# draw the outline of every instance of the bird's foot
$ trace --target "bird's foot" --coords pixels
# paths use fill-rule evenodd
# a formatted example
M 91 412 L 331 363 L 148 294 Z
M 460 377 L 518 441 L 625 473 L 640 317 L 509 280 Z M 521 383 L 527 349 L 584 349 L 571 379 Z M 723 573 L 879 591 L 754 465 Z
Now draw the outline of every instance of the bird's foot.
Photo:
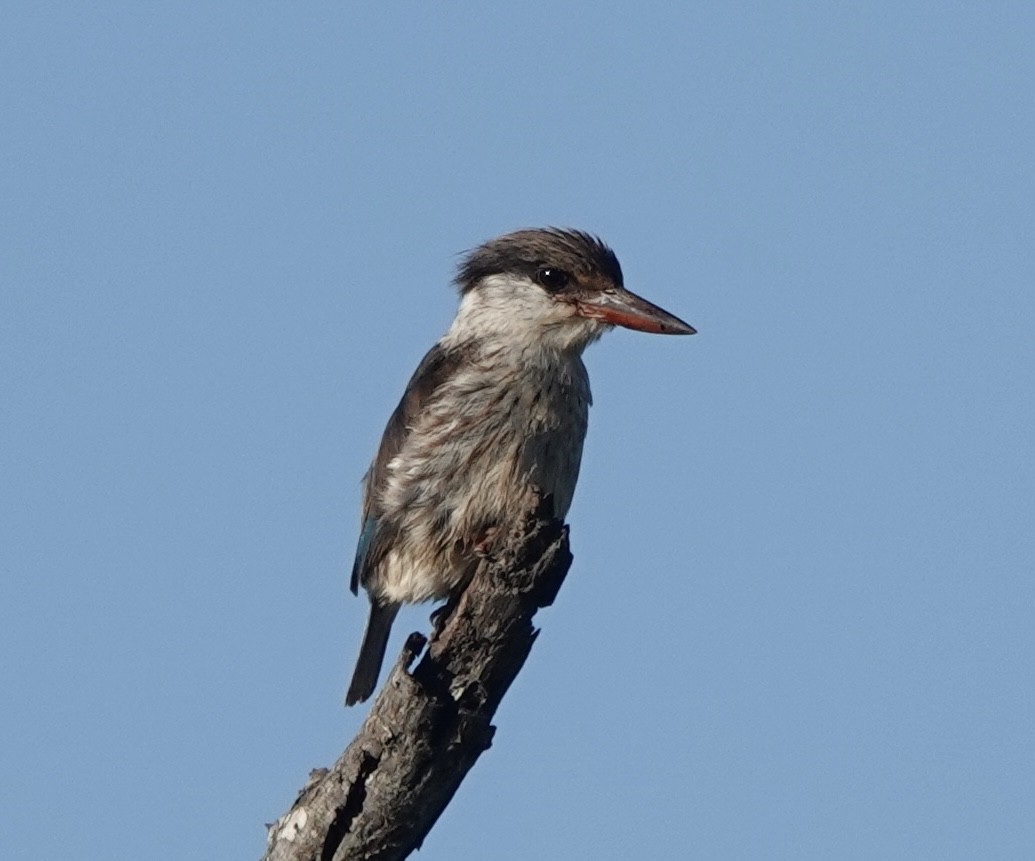
M 430 620 L 432 627 L 432 637 L 435 638 L 440 634 L 458 603 L 457 598 L 451 597 L 444 604 L 438 607 L 431 613 Z
M 492 547 L 496 540 L 500 529 L 496 526 L 489 526 L 482 530 L 473 548 L 474 554 L 482 558 L 487 558 L 491 556 Z

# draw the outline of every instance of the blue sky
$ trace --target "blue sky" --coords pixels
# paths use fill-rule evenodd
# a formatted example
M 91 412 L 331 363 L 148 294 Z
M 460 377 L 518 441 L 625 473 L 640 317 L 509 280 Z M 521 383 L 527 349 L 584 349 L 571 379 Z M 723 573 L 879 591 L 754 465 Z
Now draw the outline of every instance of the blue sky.
M 575 564 L 527 665 L 498 713 L 498 735 L 426 842 L 420 859 L 721 858 L 1035 858 L 1035 345 L 1035 52 L 1031 4 L 373 4 L 15 4 L 0 27 L 0 654 L 0 837 L 6 858 L 258 858 L 268 823 L 286 809 L 311 768 L 331 763 L 366 713 L 340 707 L 366 611 L 347 591 L 363 471 L 410 372 L 453 316 L 456 254 L 506 229 L 556 223 L 597 231 L 618 251 L 630 287 L 697 326 L 692 340 L 617 331 L 586 354 L 596 396 L 580 484 L 570 516 Z M 390 650 L 428 622 L 424 606 L 401 616 Z

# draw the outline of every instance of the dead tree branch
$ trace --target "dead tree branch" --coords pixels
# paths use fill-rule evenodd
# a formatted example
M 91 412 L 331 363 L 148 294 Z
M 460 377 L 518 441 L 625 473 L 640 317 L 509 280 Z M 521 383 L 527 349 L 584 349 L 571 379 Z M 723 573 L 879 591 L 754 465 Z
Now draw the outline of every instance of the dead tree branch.
M 349 861 L 353 859 L 403 859 L 420 845 L 481 753 L 491 745 L 495 728 L 490 722 L 503 696 L 525 662 L 538 633 L 531 623 L 536 611 L 552 603 L 571 564 L 567 527 L 551 518 L 549 499 L 529 517 L 522 531 L 506 540 L 493 559 L 484 560 L 475 576 L 454 606 L 448 606 L 419 663 L 411 672 L 410 667 L 427 642 L 421 634 L 411 634 L 361 730 L 331 769 L 316 769 L 288 812 L 270 827 L 265 861 Z

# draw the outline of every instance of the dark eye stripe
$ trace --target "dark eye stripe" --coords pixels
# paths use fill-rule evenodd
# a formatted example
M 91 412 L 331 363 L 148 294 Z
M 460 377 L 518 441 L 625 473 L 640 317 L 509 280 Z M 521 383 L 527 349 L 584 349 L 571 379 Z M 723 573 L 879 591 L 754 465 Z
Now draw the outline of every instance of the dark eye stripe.
M 550 292 L 557 292 L 565 288 L 570 281 L 571 277 L 569 273 L 561 269 L 550 267 L 541 267 L 536 274 L 536 281 Z

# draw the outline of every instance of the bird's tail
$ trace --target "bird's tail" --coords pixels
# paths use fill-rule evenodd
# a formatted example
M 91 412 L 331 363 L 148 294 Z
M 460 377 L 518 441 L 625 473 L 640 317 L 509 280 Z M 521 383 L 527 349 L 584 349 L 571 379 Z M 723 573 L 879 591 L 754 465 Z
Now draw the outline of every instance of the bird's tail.
M 345 700 L 346 707 L 368 699 L 376 687 L 392 625 L 399 609 L 399 604 L 391 603 L 382 605 L 372 601 L 369 618 L 352 679 Z

